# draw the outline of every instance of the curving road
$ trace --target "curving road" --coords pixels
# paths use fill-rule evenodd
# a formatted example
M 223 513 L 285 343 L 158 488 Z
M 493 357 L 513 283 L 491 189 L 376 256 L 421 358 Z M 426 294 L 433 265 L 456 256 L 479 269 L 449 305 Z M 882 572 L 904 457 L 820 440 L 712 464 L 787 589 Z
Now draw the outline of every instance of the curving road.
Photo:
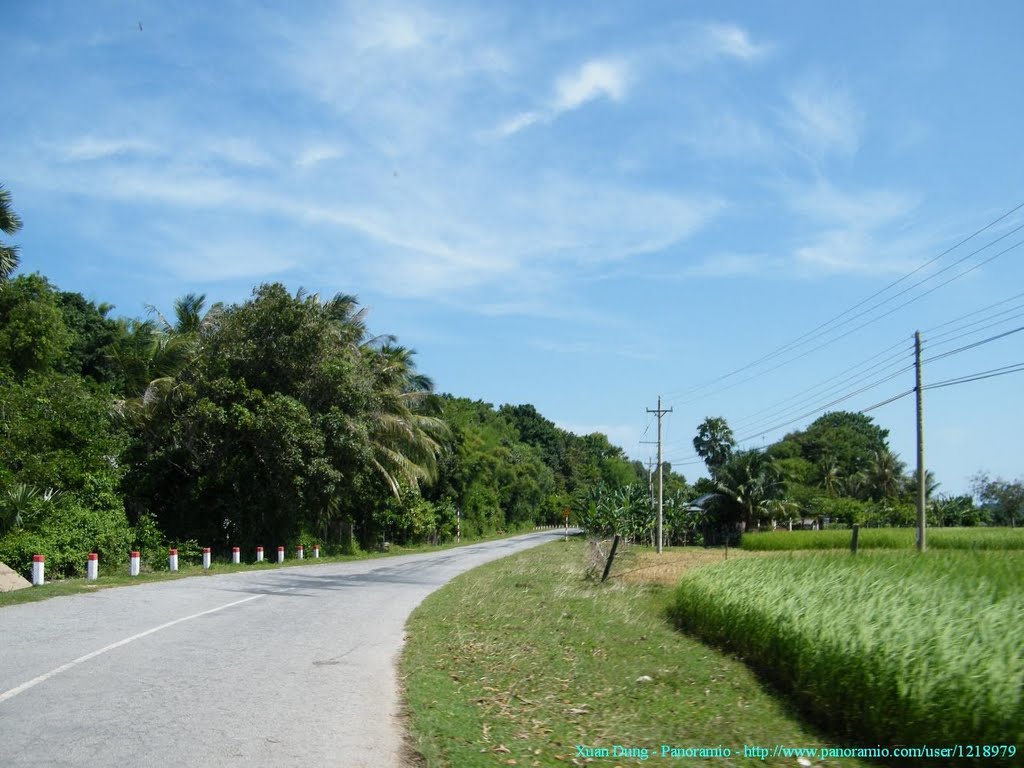
M 423 598 L 456 575 L 484 563 L 556 538 L 555 530 L 437 552 L 341 564 L 317 565 L 192 578 L 114 589 L 0 609 L 0 766 L 233 766 L 249 764 L 388 768 L 402 766 L 403 737 L 395 663 L 407 618 Z

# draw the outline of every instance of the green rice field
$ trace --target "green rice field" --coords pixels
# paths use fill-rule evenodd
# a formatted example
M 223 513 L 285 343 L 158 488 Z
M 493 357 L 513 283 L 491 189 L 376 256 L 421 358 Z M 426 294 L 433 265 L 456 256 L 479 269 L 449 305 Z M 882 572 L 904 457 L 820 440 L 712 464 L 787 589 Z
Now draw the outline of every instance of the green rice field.
M 926 530 L 926 544 L 929 549 L 1002 550 L 1024 550 L 1024 529 L 998 528 L 935 528 Z M 782 531 L 743 534 L 741 548 L 754 551 L 812 550 L 849 549 L 852 535 L 851 530 L 821 530 L 817 531 Z M 859 532 L 858 549 L 911 549 L 916 547 L 915 528 L 861 528 Z
M 1024 758 L 1024 554 L 1007 546 L 1016 532 L 984 531 L 977 551 L 955 551 L 967 540 L 961 530 L 935 531 L 928 539 L 935 552 L 798 553 L 736 559 L 687 573 L 678 587 L 670 612 L 678 627 L 736 653 L 793 700 L 806 715 L 845 737 L 850 745 L 933 745 L 1015 746 L 994 756 L 954 760 L 955 765 L 1019 766 Z M 771 541 L 786 537 L 820 542 L 841 534 L 848 547 L 849 531 L 752 535 Z M 903 531 L 876 531 L 886 542 L 904 535 Z

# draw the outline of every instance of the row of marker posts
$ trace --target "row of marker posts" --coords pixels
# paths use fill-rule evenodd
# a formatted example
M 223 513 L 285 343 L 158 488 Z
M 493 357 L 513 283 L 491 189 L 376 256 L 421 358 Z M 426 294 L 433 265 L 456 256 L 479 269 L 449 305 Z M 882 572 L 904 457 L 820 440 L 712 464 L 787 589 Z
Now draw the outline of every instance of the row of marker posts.
M 45 555 L 38 554 L 33 556 L 32 571 L 32 586 L 44 585 L 45 573 Z M 98 580 L 98 567 L 99 555 L 95 553 L 89 553 L 87 563 L 87 580 Z M 133 577 L 138 576 L 140 572 L 140 560 L 141 554 L 138 550 L 130 552 L 129 575 Z M 177 549 L 171 548 L 169 552 L 168 563 L 170 571 L 175 572 L 179 570 Z M 204 546 L 202 554 L 202 566 L 205 571 L 211 567 L 211 548 Z M 232 564 L 240 564 L 240 547 L 232 547 Z M 277 550 L 277 563 L 283 563 L 285 558 L 285 547 L 279 546 Z M 264 562 L 264 547 L 256 547 L 256 562 Z M 305 549 L 303 545 L 297 545 L 297 559 L 305 559 Z M 318 559 L 320 555 L 319 545 L 313 545 L 313 558 Z

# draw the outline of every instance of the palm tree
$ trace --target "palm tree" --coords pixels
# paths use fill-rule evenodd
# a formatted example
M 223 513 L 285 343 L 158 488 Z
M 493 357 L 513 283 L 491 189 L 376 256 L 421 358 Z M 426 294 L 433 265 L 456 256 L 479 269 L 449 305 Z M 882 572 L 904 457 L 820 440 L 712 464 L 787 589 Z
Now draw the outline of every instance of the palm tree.
M 865 471 L 865 480 L 871 496 L 876 500 L 897 497 L 905 482 L 904 475 L 905 464 L 888 448 L 873 453 L 868 466 Z
M 204 314 L 205 294 L 188 294 L 175 300 L 174 304 L 175 316 L 175 323 L 171 323 L 152 305 L 147 305 L 147 311 L 151 314 L 155 314 L 163 324 L 163 332 L 170 335 L 184 336 L 196 339 L 203 333 L 208 332 L 214 325 L 223 312 L 223 304 L 219 302 L 214 304 Z
M 731 459 L 735 445 L 735 440 L 731 429 L 723 417 L 707 417 L 699 427 L 697 436 L 692 440 L 696 452 L 705 462 L 713 478 L 720 468 Z
M 21 220 L 11 207 L 11 194 L 0 185 L 0 231 L 9 236 L 18 232 L 22 226 Z M 18 250 L 16 246 L 8 246 L 0 243 L 0 282 L 6 281 L 17 268 L 19 261 Z
M 386 342 L 382 345 L 363 345 L 361 350 L 371 372 L 375 402 L 370 414 L 370 436 L 374 468 L 397 497 L 403 486 L 409 487 L 423 480 L 434 480 L 437 475 L 437 459 L 444 449 L 444 441 L 450 435 L 444 421 L 427 413 L 433 389 L 432 380 L 416 371 L 413 360 L 414 350 Z
M 828 495 L 834 497 L 842 494 L 845 484 L 842 473 L 842 469 L 835 457 L 829 456 L 821 463 L 821 471 L 822 475 L 821 482 L 822 486 Z
M 772 502 L 780 498 L 784 492 L 785 484 L 781 474 L 770 457 L 762 452 L 752 450 L 737 454 L 726 464 L 719 469 L 716 478 L 716 486 L 719 492 L 733 503 L 740 514 L 740 522 L 743 528 L 751 524 L 756 524 L 759 519 L 773 511 Z

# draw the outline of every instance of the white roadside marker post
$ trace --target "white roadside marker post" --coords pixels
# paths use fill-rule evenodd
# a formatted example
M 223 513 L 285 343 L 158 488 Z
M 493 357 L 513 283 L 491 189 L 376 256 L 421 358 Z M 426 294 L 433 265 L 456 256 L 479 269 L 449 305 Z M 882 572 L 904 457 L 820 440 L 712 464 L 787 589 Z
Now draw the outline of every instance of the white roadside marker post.
M 87 580 L 98 580 L 98 560 L 99 556 L 98 553 L 89 553 L 87 563 Z
M 304 545 L 298 545 L 297 548 L 297 558 L 301 560 L 304 559 Z
M 314 544 L 313 549 L 313 556 L 316 560 L 320 557 L 320 549 L 318 544 Z
M 279 564 L 284 562 L 285 554 L 285 546 L 279 546 L 277 552 L 277 561 Z
M 32 570 L 32 586 L 44 585 L 45 561 L 45 556 L 37 554 L 38 555 L 33 555 Z
M 132 551 L 130 554 L 130 576 L 135 577 L 139 576 L 140 570 L 140 551 Z
M 240 564 L 240 548 L 236 546 L 232 548 L 232 564 Z
M 178 552 L 176 548 L 171 548 L 169 551 L 169 570 L 172 572 L 177 572 L 179 568 L 178 561 Z
M 264 558 L 264 549 L 261 545 L 256 548 L 256 562 L 263 562 Z
M 211 565 L 211 548 L 204 546 L 202 556 L 202 566 L 204 570 L 208 570 Z

